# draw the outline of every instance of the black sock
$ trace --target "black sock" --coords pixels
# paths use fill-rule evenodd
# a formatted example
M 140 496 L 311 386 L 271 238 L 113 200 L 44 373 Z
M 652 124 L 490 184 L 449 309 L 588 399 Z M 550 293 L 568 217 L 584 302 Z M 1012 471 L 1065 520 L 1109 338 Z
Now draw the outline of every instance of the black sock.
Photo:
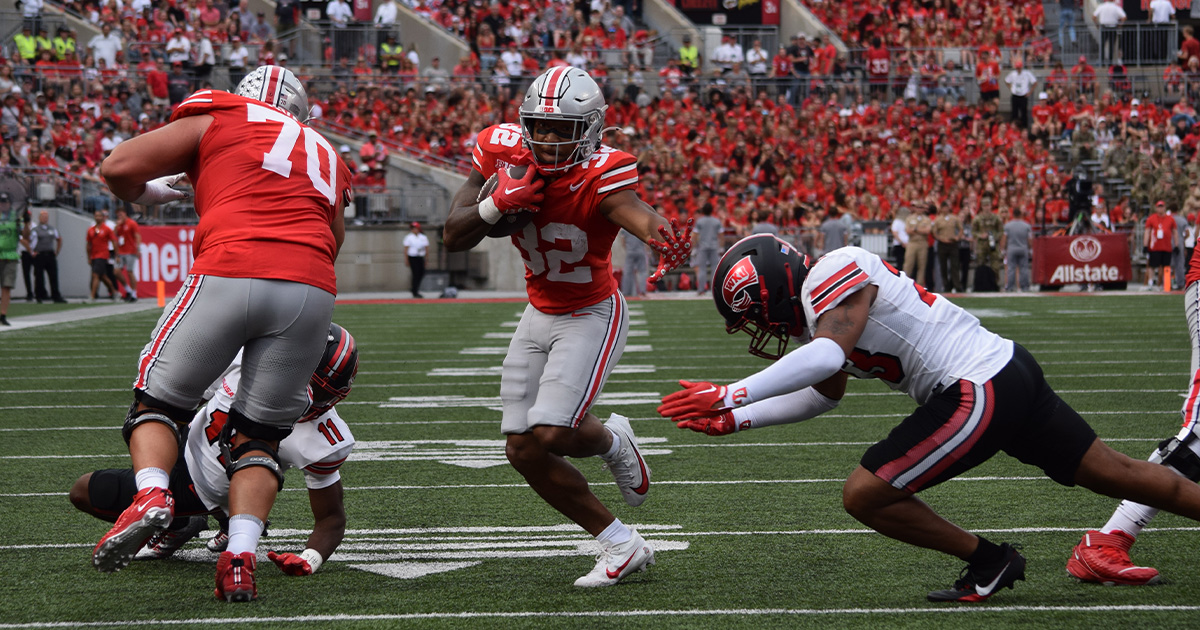
M 979 542 L 975 551 L 969 556 L 967 560 L 970 565 L 987 565 L 994 564 L 1000 561 L 1004 558 L 1004 553 L 1001 547 L 979 535 Z

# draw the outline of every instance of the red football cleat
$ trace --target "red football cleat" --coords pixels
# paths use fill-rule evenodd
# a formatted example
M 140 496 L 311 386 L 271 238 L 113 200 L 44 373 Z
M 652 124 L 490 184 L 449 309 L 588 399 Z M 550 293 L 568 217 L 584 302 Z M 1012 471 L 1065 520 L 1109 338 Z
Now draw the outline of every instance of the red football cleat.
M 1151 567 L 1140 567 L 1134 565 L 1129 555 L 1129 551 L 1135 539 L 1118 529 L 1107 535 L 1093 530 L 1086 532 L 1079 544 L 1075 547 L 1066 567 L 1069 574 L 1082 581 L 1110 585 L 1147 585 L 1159 583 L 1161 577 L 1158 571 Z
M 235 555 L 231 552 L 225 550 L 219 557 L 216 570 L 216 586 L 214 593 L 217 598 L 230 602 L 246 602 L 256 600 L 257 594 L 254 579 L 254 572 L 256 565 L 256 555 L 250 551 Z
M 115 524 L 105 535 L 95 547 L 93 553 L 93 564 L 98 571 L 105 572 L 117 571 L 129 565 L 133 557 L 151 536 L 171 524 L 173 517 L 174 500 L 169 490 L 155 487 L 140 491 L 134 495 L 132 504 L 122 512 Z

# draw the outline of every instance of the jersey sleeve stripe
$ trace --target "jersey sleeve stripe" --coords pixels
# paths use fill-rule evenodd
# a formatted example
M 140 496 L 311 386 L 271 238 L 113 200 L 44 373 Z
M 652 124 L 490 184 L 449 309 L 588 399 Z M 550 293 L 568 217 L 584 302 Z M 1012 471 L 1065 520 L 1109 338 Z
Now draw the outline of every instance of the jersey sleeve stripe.
M 835 303 L 839 297 L 845 294 L 852 288 L 866 282 L 868 278 L 866 273 L 856 268 L 854 271 L 830 287 L 823 293 L 815 297 L 813 301 L 814 307 L 814 312 L 819 315 L 826 309 Z
M 833 285 L 841 280 L 848 274 L 859 268 L 856 262 L 851 262 L 813 289 L 814 302 L 820 301 L 823 293 L 829 289 Z
M 331 474 L 338 471 L 345 458 L 343 458 L 332 462 L 317 462 L 305 467 L 305 470 L 314 474 L 325 475 Z
M 477 155 L 473 154 L 472 156 L 472 160 L 477 170 L 482 171 L 482 165 L 480 160 Z
M 597 190 L 598 193 L 604 193 L 625 186 L 637 183 L 639 178 L 635 175 L 634 177 L 610 184 L 602 187 Z
M 193 104 L 206 103 L 211 103 L 213 99 L 209 98 L 200 98 L 192 97 L 180 103 L 180 106 L 184 106 Z
M 614 176 L 628 172 L 632 170 L 636 170 L 638 164 L 634 163 L 621 168 L 610 171 L 605 173 L 601 175 L 599 179 L 603 180 Z

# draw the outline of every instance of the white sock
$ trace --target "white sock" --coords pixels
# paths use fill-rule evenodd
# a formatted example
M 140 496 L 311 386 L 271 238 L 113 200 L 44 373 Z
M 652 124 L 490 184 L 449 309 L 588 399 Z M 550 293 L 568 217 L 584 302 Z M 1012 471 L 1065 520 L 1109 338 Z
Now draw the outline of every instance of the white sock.
M 612 437 L 612 444 L 608 451 L 602 454 L 602 459 L 611 459 L 615 457 L 621 446 L 621 438 L 617 433 L 606 427 Z
M 255 552 L 264 527 L 263 522 L 255 516 L 248 514 L 238 514 L 231 517 L 229 521 L 229 541 L 227 550 L 235 555 L 246 552 Z
M 603 531 L 596 537 L 599 542 L 610 544 L 621 544 L 628 541 L 632 538 L 632 532 L 629 527 L 624 524 L 618 519 L 615 518 L 613 522 Z
M 165 470 L 155 467 L 147 467 L 136 472 L 135 479 L 137 488 L 139 492 L 149 488 L 169 488 L 169 475 Z
M 1119 530 L 1135 538 L 1139 535 L 1140 531 L 1147 526 L 1160 510 L 1141 504 L 1125 500 L 1118 507 L 1108 521 L 1100 531 L 1106 534 L 1111 533 L 1115 530 Z

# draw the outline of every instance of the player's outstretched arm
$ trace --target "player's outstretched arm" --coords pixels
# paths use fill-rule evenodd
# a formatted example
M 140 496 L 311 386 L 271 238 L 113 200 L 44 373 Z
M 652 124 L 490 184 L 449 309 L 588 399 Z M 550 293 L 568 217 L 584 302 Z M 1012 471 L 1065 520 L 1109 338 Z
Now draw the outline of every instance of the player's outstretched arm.
M 346 521 L 343 497 L 343 487 L 340 480 L 327 487 L 309 491 L 310 504 L 314 517 L 314 529 L 307 541 L 307 547 L 301 554 L 269 552 L 268 556 L 284 573 L 294 576 L 306 576 L 315 573 L 323 562 L 332 555 L 344 537 Z
M 117 145 L 101 165 L 101 174 L 113 194 L 122 200 L 143 204 L 163 203 L 174 199 L 147 199 L 147 184 L 158 179 L 183 173 L 192 166 L 199 144 L 213 117 L 209 115 L 198 115 L 182 118 L 156 130 L 132 138 Z M 160 182 L 159 192 L 169 197 L 170 183 Z
M 669 222 L 641 199 L 631 190 L 623 190 L 605 197 L 598 209 L 613 223 L 625 229 L 660 253 L 660 262 L 656 271 L 648 278 L 652 282 L 662 278 L 669 271 L 686 264 L 690 258 L 693 222 L 690 218 L 681 231 L 677 224 Z
M 844 380 L 835 379 L 863 332 L 877 289 L 874 285 L 869 285 L 846 298 L 838 305 L 821 315 L 818 320 L 813 341 L 798 348 L 763 370 L 728 386 L 718 386 L 704 382 L 698 383 L 680 382 L 685 389 L 666 395 L 657 411 L 677 422 L 719 417 L 731 410 L 812 388 L 823 397 L 840 400 L 844 391 Z
M 709 418 L 684 419 L 672 418 L 678 428 L 691 430 L 713 436 L 725 435 L 749 429 L 804 421 L 835 409 L 844 395 L 848 375 L 844 371 L 837 374 L 814 386 L 727 411 L 717 417 Z

